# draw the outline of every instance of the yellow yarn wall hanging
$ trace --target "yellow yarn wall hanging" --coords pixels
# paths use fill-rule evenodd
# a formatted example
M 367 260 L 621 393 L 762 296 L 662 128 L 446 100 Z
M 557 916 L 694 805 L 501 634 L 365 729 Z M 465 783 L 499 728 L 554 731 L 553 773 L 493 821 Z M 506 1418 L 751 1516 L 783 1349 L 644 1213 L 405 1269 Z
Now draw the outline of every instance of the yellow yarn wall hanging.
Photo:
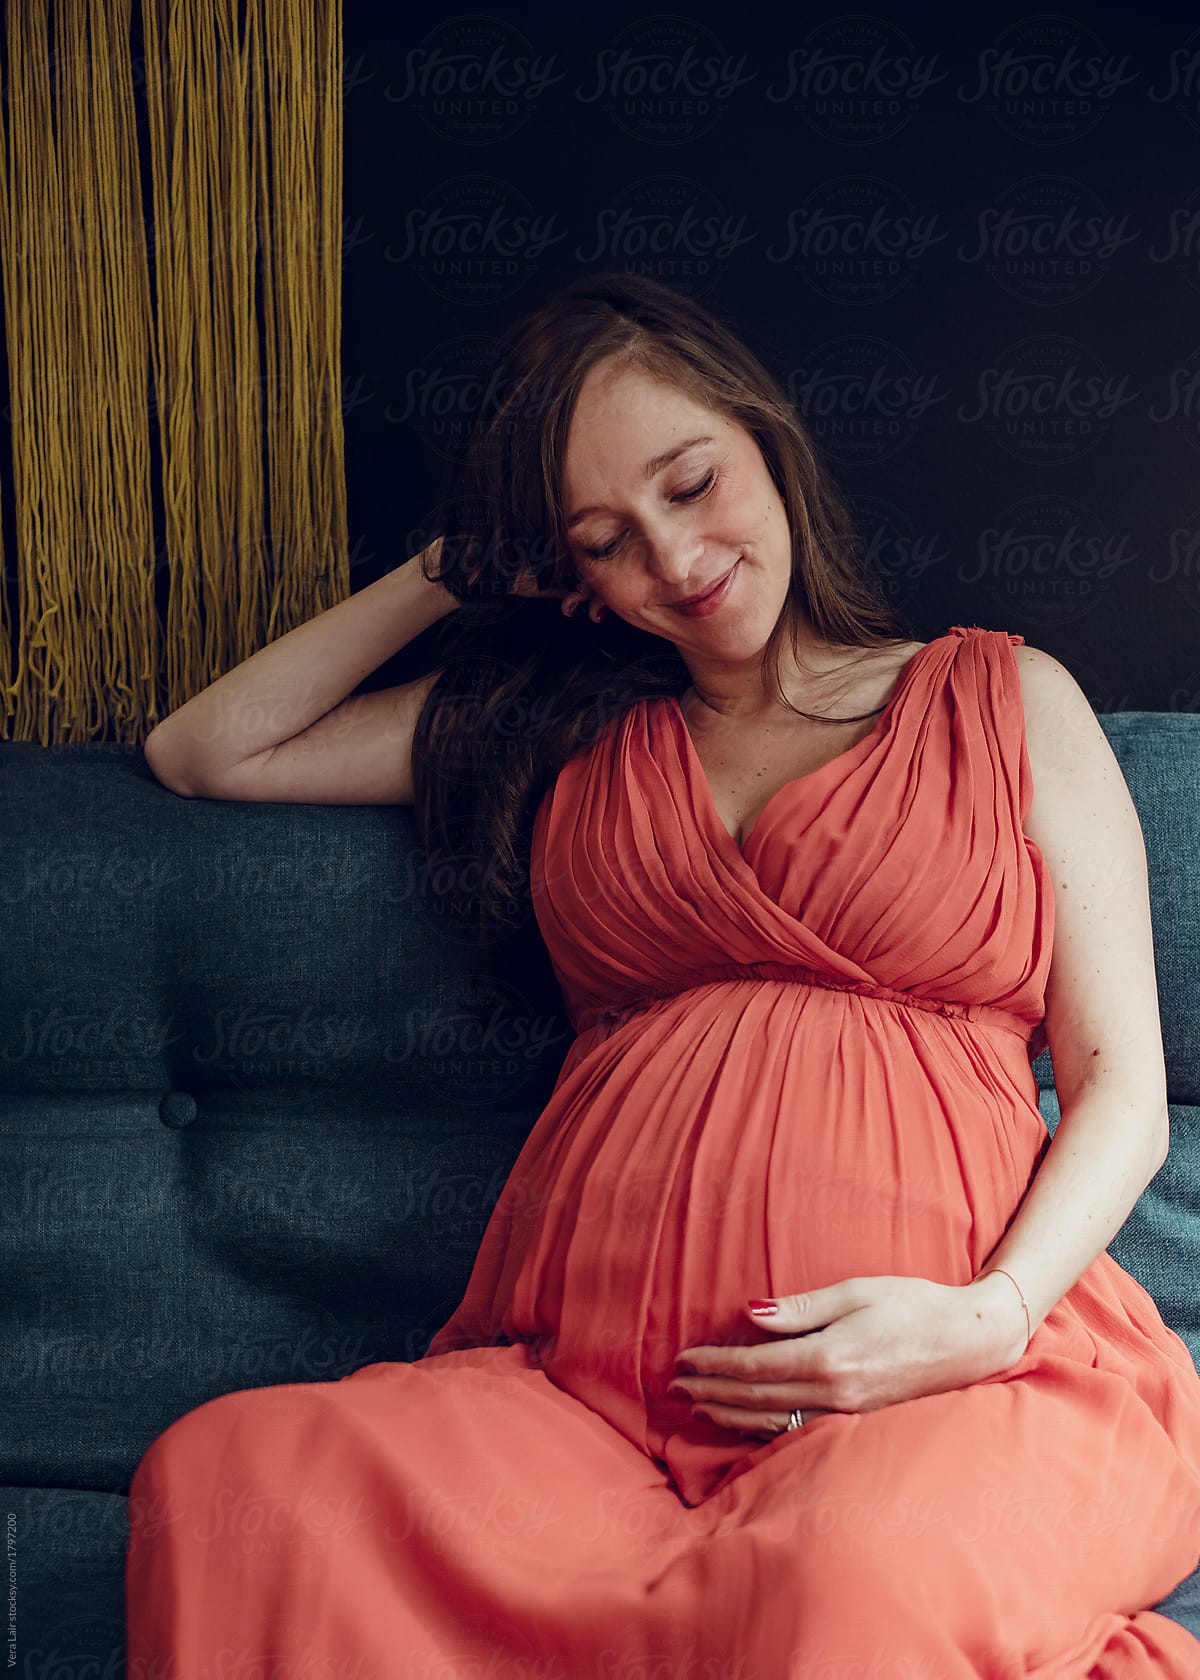
M 0 498 L 11 502 L 17 554 L 0 560 L 16 577 L 16 615 L 0 589 L 0 739 L 53 743 L 106 739 L 140 744 L 157 721 L 252 653 L 349 594 L 341 388 L 342 38 L 340 0 L 241 0 L 196 0 L 140 0 L 145 61 L 135 65 L 129 0 L 21 1 L 5 8 L 6 102 L 0 128 L 0 271 L 9 366 L 11 461 L 0 456 Z M 156 610 L 155 575 L 168 568 L 165 624 Z M 160 472 L 163 529 L 156 531 L 151 476 Z M 139 137 L 136 78 L 144 74 L 145 120 Z M 147 154 L 151 203 L 143 203 L 141 147 Z

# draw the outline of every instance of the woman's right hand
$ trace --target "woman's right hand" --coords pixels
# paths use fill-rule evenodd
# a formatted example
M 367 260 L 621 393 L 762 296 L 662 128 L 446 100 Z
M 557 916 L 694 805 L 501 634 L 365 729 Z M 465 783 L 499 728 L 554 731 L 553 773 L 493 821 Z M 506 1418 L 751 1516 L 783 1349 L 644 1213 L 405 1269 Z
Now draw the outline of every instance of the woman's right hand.
M 536 583 L 530 566 L 528 561 L 519 569 L 510 592 L 524 598 L 541 599 L 559 599 L 562 612 L 568 617 L 584 606 L 594 622 L 598 622 L 605 609 L 589 583 L 575 574 L 575 584 L 568 587 L 539 587 Z
M 526 561 L 518 570 L 508 592 L 522 598 L 541 599 L 559 599 L 563 616 L 571 616 L 581 607 L 586 607 L 594 622 L 598 622 L 605 609 L 589 583 L 576 572 L 574 585 L 567 587 L 538 587 L 530 562 Z M 440 563 L 441 540 L 437 539 L 413 558 L 418 565 L 427 560 L 435 567 Z M 480 568 L 468 566 L 463 575 L 469 588 L 479 580 Z M 457 596 L 452 596 L 454 606 L 461 604 Z M 444 582 L 436 586 L 446 591 Z M 423 575 L 428 576 L 428 572 L 422 567 Z

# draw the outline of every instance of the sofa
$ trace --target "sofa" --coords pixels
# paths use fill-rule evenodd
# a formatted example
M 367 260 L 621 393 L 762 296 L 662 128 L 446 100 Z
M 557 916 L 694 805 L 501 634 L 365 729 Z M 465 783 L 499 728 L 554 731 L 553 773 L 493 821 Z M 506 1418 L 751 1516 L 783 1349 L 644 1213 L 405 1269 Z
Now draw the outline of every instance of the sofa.
M 462 861 L 426 856 L 412 808 L 232 803 L 180 798 L 155 781 L 138 746 L 0 744 L 4 958 L 0 979 L 0 1111 L 3 1141 L 4 1488 L 9 1599 L 18 1673 L 105 1680 L 125 1670 L 123 1577 L 129 1479 L 146 1447 L 173 1419 L 221 1392 L 283 1382 L 333 1381 L 370 1362 L 418 1358 L 460 1298 L 489 1213 L 572 1041 L 560 995 L 531 914 L 514 934 L 481 949 L 440 911 L 430 873 Z M 1156 712 L 1099 714 L 1130 787 L 1146 836 L 1172 1125 L 1171 1153 L 1110 1246 L 1200 1361 L 1200 880 L 1195 869 L 1200 716 Z M 1200 1570 L 1156 1606 L 1200 1637 Z M 1035 1062 L 1047 1128 L 1058 1116 L 1049 1052 Z

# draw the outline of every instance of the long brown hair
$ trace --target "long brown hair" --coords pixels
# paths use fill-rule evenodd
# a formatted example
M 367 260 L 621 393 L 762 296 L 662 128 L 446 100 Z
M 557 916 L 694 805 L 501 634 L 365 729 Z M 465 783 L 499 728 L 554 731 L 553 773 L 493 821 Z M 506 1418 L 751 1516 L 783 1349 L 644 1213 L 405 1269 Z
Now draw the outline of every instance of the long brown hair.
M 824 644 L 847 649 L 876 648 L 907 640 L 905 628 L 862 563 L 851 519 L 803 424 L 775 379 L 731 328 L 694 299 L 646 276 L 600 273 L 579 275 L 521 318 L 498 340 L 463 451 L 445 479 L 434 525 L 436 576 L 461 604 L 441 622 L 437 678 L 421 710 L 412 744 L 414 799 L 428 851 L 462 864 L 432 874 L 433 887 L 456 918 L 473 921 L 481 941 L 526 920 L 529 847 L 537 805 L 566 761 L 645 696 L 682 695 L 691 682 L 688 667 L 673 644 L 607 613 L 597 626 L 583 610 L 565 619 L 556 597 L 537 599 L 510 593 L 517 572 L 527 566 L 541 589 L 577 586 L 561 489 L 569 426 L 583 381 L 592 366 L 611 357 L 640 368 L 737 422 L 754 436 L 783 504 L 792 536 L 792 571 L 785 605 L 763 650 L 761 669 L 783 705 L 815 721 L 832 721 L 790 704 L 778 678 L 786 638 L 798 665 L 811 632 Z

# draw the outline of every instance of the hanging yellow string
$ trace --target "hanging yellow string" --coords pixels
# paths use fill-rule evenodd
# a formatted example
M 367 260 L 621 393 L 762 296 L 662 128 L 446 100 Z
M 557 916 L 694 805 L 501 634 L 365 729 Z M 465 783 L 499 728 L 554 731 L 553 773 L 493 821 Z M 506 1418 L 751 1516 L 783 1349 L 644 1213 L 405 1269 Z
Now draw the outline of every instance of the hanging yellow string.
M 7 8 L 8 136 L 0 122 L 0 268 L 9 354 L 17 572 L 16 677 L 7 599 L 0 591 L 0 682 L 8 740 L 143 739 L 152 724 L 261 646 L 349 593 L 340 366 L 342 48 L 340 0 L 245 0 L 245 33 L 239 38 L 238 0 L 142 0 L 153 237 L 147 250 L 130 53 L 130 0 L 57 0 L 51 49 L 46 0 Z M 155 544 L 148 402 L 157 407 L 165 530 Z M 167 624 L 156 623 L 154 584 L 160 551 L 168 568 Z M 261 262 L 261 346 L 255 280 Z
M 27 7 L 8 8 L 9 116 L 11 131 L 6 152 L 4 276 L 10 376 L 13 452 L 12 490 L 18 549 L 18 675 L 5 692 L 6 716 L 16 711 L 16 737 L 27 739 L 32 726 L 44 731 L 48 696 L 61 690 L 71 654 L 64 646 L 75 611 L 63 598 L 65 575 L 60 556 L 71 527 L 73 463 L 60 459 L 70 397 L 64 390 L 66 338 L 66 280 L 63 250 L 64 216 L 58 152 L 51 129 L 50 62 L 44 6 L 33 0 Z
M 43 0 L 8 11 L 10 140 L 0 158 L 0 243 L 9 351 L 18 596 L 18 675 L 12 679 L 8 620 L 5 616 L 3 697 L 8 738 L 49 741 L 90 739 L 110 721 L 141 734 L 156 661 L 152 576 L 144 562 L 152 551 L 145 351 L 148 300 L 137 242 L 144 237 L 137 170 L 127 12 L 119 3 L 89 19 L 84 0 L 64 0 L 56 14 L 53 53 L 48 46 L 49 21 Z
M 71 341 L 66 356 L 78 469 L 73 476 L 74 517 L 64 553 L 67 566 L 73 555 L 76 611 L 62 621 L 81 656 L 57 709 L 59 736 L 77 740 L 98 738 L 110 722 L 121 740 L 144 735 L 157 659 L 157 628 L 154 617 L 147 352 L 149 308 L 129 43 L 129 0 L 98 7 L 87 0 L 58 0 L 55 16 L 58 136 L 63 158 L 62 180 L 74 196 L 75 216 L 65 225 Z
M 24 317 L 17 304 L 17 289 L 20 282 L 20 268 L 15 256 L 17 241 L 14 218 L 14 208 L 9 190 L 8 143 L 4 123 L 0 120 L 0 296 L 4 308 L 7 352 L 10 369 L 19 358 L 19 348 L 15 345 L 14 331 L 18 316 Z M 2 522 L 6 497 L 11 500 L 11 488 L 4 461 L 0 460 L 0 577 L 5 581 L 0 590 L 0 697 L 4 704 L 4 716 L 0 724 L 7 735 L 7 719 L 14 709 L 14 688 L 11 651 L 13 632 L 7 585 L 8 573 L 4 551 Z M 22 117 L 11 101 L 11 76 L 5 92 L 10 119 L 16 129 L 20 129 Z M 23 421 L 14 399 L 10 405 L 10 437 L 15 437 Z M 16 381 L 10 375 L 10 387 L 15 393 Z

